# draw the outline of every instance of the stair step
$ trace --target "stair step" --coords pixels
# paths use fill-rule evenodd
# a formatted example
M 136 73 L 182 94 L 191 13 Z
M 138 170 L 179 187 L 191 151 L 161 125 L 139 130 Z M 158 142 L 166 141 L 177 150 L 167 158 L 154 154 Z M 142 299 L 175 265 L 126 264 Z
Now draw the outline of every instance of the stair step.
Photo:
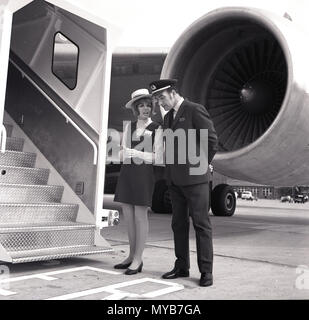
M 16 167 L 10 166 L 0 166 L 0 183 L 24 184 L 46 185 L 48 181 L 49 175 L 49 169 L 37 168 Z
M 12 136 L 13 126 L 9 124 L 4 124 L 5 128 L 6 128 L 7 136 L 7 137 L 11 137 Z
M 64 188 L 63 186 L 41 185 L 30 185 L 14 184 L 10 184 L 0 183 L 0 203 L 28 203 L 51 202 L 60 202 L 61 200 Z
M 49 231 L 76 230 L 94 228 L 95 228 L 95 224 L 91 224 L 81 223 L 68 221 L 64 222 L 58 221 L 56 222 L 38 223 L 34 223 L 34 222 L 21 225 L 17 223 L 11 224 L 1 224 L 0 227 L 0 233 L 24 232 L 43 231 Z
M 37 154 L 29 152 L 23 152 L 24 144 L 24 138 L 12 137 L 13 125 L 4 124 L 7 130 L 6 153 L 0 153 L 0 245 L 12 259 L 11 263 L 20 263 L 73 257 L 77 256 L 113 252 L 110 246 L 100 247 L 95 246 L 96 225 L 76 222 L 79 206 L 75 204 L 60 204 L 64 188 L 63 186 L 47 185 L 50 171 L 47 169 L 35 168 Z
M 34 167 L 36 159 L 36 154 L 34 153 L 25 152 L 13 151 L 7 151 L 4 153 L 0 153 L 0 165 L 12 166 L 21 167 Z
M 28 227 L 23 230 L 11 228 L 9 232 L 7 228 L 0 228 L 0 244 L 8 251 L 13 251 L 34 250 L 46 248 L 67 247 L 90 246 L 94 244 L 95 225 L 89 225 L 85 226 L 77 223 L 74 227 L 60 226 L 51 227 L 47 229 L 43 227 Z
M 15 137 L 8 137 L 6 143 L 6 150 L 15 151 L 22 151 L 23 149 L 24 143 L 24 139 Z
M 78 209 L 78 205 L 76 204 L 45 203 L 45 204 L 14 203 L 6 203 L 4 204 L 0 204 L 0 224 L 11 224 L 15 223 L 24 224 L 31 223 L 34 221 L 42 223 L 62 221 L 76 221 Z
M 38 261 L 57 259 L 65 258 L 69 258 L 77 256 L 94 254 L 109 253 L 114 251 L 111 247 L 99 247 L 94 245 L 92 246 L 82 246 L 74 248 L 75 247 L 67 248 L 58 248 L 38 250 L 16 251 L 7 253 L 13 258 L 12 263 L 22 263 Z

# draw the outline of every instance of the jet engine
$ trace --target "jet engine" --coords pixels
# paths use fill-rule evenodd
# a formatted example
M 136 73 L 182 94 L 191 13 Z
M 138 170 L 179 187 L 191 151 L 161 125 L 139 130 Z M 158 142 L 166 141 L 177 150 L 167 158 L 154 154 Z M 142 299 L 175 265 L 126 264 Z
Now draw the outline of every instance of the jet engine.
M 290 19 L 257 9 L 249 8 L 232 7 L 218 9 L 207 14 L 196 21 L 180 36 L 171 49 L 167 57 L 160 78 L 178 78 L 181 95 L 191 100 L 205 105 L 213 120 L 219 139 L 219 150 L 213 162 L 215 170 L 227 176 L 256 183 L 283 186 L 309 184 L 309 48 L 309 37 Z

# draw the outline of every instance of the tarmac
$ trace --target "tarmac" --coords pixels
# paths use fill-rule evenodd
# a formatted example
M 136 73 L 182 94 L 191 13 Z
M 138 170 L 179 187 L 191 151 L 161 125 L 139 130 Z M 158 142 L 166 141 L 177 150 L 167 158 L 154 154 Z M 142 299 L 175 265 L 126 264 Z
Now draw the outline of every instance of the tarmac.
M 121 213 L 119 225 L 103 229 L 102 234 L 115 250 L 112 254 L 97 255 L 53 261 L 1 266 L 5 270 L 0 277 L 0 300 L 40 300 L 44 299 L 67 300 L 180 300 L 256 300 L 309 299 L 309 204 L 280 203 L 279 200 L 267 200 L 249 201 L 238 199 L 236 214 L 232 217 L 217 217 L 210 215 L 213 228 L 214 250 L 214 285 L 206 288 L 198 286 L 200 274 L 198 270 L 196 258 L 195 233 L 191 223 L 190 238 L 190 256 L 191 262 L 190 277 L 171 280 L 160 279 L 162 274 L 172 269 L 174 262 L 174 247 L 173 236 L 170 225 L 171 221 L 171 214 L 159 214 L 149 213 L 150 231 L 143 259 L 144 267 L 142 272 L 131 276 L 124 275 L 122 271 L 113 269 L 113 265 L 120 262 L 126 257 L 128 250 L 128 243 L 125 224 Z M 5 275 L 8 279 L 3 281 Z

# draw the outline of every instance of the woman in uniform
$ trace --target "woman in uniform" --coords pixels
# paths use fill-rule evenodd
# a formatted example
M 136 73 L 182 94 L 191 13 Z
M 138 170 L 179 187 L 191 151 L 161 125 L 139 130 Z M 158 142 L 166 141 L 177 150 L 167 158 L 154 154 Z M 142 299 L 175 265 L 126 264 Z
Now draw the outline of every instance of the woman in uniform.
M 152 99 L 147 89 L 140 89 L 133 92 L 130 100 L 125 107 L 131 109 L 138 120 L 132 122 L 128 122 L 124 130 L 122 141 L 121 157 L 123 161 L 116 189 L 114 201 L 121 202 L 123 214 L 127 224 L 130 251 L 128 257 L 119 264 L 115 265 L 114 268 L 119 269 L 127 269 L 124 274 L 131 275 L 142 271 L 143 266 L 142 257 L 148 233 L 148 209 L 151 205 L 155 182 L 154 169 L 153 165 L 162 161 L 162 143 L 159 132 L 155 135 L 156 129 L 159 129 L 159 124 L 152 121 L 151 117 L 153 108 Z

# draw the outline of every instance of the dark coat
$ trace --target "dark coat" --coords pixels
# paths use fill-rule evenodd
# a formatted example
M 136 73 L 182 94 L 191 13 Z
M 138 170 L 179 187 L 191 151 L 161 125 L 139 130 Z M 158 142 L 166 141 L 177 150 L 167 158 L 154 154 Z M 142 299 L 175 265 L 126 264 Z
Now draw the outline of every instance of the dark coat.
M 204 106 L 199 104 L 184 100 L 179 109 L 174 120 L 172 121 L 171 117 L 173 117 L 172 111 L 169 111 L 164 118 L 164 122 L 163 129 L 171 128 L 174 132 L 178 129 L 183 129 L 186 134 L 186 159 L 184 164 L 178 164 L 178 139 L 174 138 L 174 154 L 175 164 L 166 164 L 165 177 L 169 186 L 172 182 L 176 185 L 182 186 L 199 184 L 209 182 L 209 169 L 206 174 L 196 175 L 190 174 L 190 168 L 198 167 L 199 163 L 195 165 L 190 163 L 188 157 L 188 129 L 196 129 L 197 131 L 196 155 L 199 156 L 203 147 L 207 155 L 207 142 L 200 140 L 199 129 L 208 129 L 208 163 L 209 165 L 218 149 L 218 144 L 217 135 L 212 121 L 210 118 L 209 114 Z M 170 127 L 171 120 L 172 122 Z

